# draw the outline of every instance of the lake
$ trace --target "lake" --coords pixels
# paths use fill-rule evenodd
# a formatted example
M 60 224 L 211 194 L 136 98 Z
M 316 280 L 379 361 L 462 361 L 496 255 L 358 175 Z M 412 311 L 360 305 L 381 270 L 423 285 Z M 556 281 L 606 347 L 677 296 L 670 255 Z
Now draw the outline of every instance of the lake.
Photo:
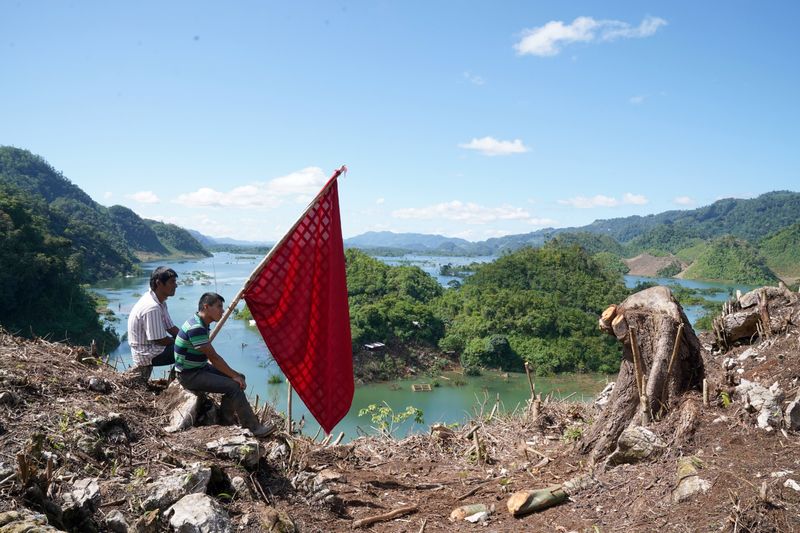
M 411 385 L 415 383 L 431 383 L 431 378 L 362 385 L 356 386 L 353 404 L 347 416 L 334 428 L 334 433 L 345 432 L 346 440 L 354 438 L 362 431 L 369 431 L 371 423 L 367 417 L 358 417 L 359 410 L 386 401 L 397 413 L 411 405 L 423 409 L 426 426 L 433 423 L 462 423 L 474 414 L 474 409 L 481 403 L 487 403 L 489 411 L 498 395 L 505 410 L 510 412 L 529 398 L 529 385 L 525 374 L 490 372 L 475 378 L 446 374 L 430 392 L 412 392 Z M 168 264 L 179 274 L 179 286 L 174 297 L 167 301 L 173 320 L 178 326 L 195 313 L 198 298 L 205 292 L 216 291 L 230 302 L 263 257 L 245 254 L 217 253 L 212 257 L 199 260 L 173 262 Z M 248 376 L 248 394 L 270 402 L 278 411 L 285 412 L 287 403 L 287 383 L 267 384 L 270 375 L 283 376 L 256 328 L 231 317 L 214 340 L 214 346 L 232 367 Z M 143 264 L 145 275 L 111 280 L 96 285 L 92 288 L 109 300 L 108 306 L 116 315 L 114 325 L 118 333 L 125 334 L 129 311 L 141 295 L 148 290 L 149 274 L 159 263 Z M 595 374 L 536 377 L 537 392 L 588 400 L 605 386 L 609 376 Z M 378 258 L 389 264 L 410 264 L 419 266 L 445 285 L 455 278 L 438 275 L 440 266 L 445 264 L 462 265 L 477 261 L 492 261 L 494 257 L 447 257 L 413 256 Z M 314 435 L 319 427 L 296 395 L 292 408 L 295 421 L 304 415 L 306 420 L 304 433 Z M 131 364 L 130 349 L 124 340 L 111 356 L 121 371 Z M 690 283 L 700 288 L 719 287 L 721 297 L 727 296 L 728 285 L 665 279 L 661 283 Z M 427 427 L 413 426 L 410 421 L 399 428 L 398 433 L 426 430 Z M 633 287 L 638 281 L 653 279 L 626 276 L 626 284 Z M 460 386 L 454 385 L 454 381 L 467 383 Z

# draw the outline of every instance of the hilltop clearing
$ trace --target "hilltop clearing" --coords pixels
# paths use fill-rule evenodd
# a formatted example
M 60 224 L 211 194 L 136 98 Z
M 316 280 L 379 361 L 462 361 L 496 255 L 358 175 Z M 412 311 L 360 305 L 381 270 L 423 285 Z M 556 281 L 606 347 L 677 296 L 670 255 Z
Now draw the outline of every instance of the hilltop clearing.
M 655 256 L 645 253 L 623 261 L 630 269 L 627 274 L 639 276 L 656 277 L 660 275 L 659 273 L 677 263 L 682 265 L 679 259 L 671 255 L 659 256 Z
M 236 428 L 206 425 L 214 413 L 201 408 L 199 426 L 168 434 L 163 428 L 170 423 L 168 400 L 174 392 L 158 381 L 147 388 L 126 383 L 125 376 L 97 362 L 83 349 L 0 334 L 0 524 L 16 528 L 35 513 L 46 513 L 53 525 L 73 531 L 114 530 L 165 531 L 187 526 L 185 509 L 208 510 L 206 531 L 347 531 L 361 524 L 369 531 L 791 531 L 800 529 L 800 409 L 797 396 L 800 389 L 800 332 L 795 322 L 800 310 L 796 294 L 778 302 L 786 313 L 771 309 L 771 316 L 790 316 L 750 345 L 735 345 L 726 353 L 711 352 L 713 338 L 700 336 L 699 350 L 710 386 L 709 406 L 694 386 L 670 399 L 666 414 L 637 431 L 651 439 L 650 456 L 619 461 L 580 452 L 606 408 L 601 405 L 548 401 L 547 397 L 511 414 L 489 400 L 477 406 L 474 421 L 462 428 L 432 427 L 429 433 L 396 441 L 386 437 L 360 437 L 345 445 L 285 433 L 257 442 Z M 506 507 L 514 492 L 551 487 L 551 508 L 513 519 Z M 464 512 L 486 527 L 460 519 L 450 522 L 451 511 L 463 505 L 486 505 L 486 516 L 476 506 Z M 617 390 L 599 404 L 612 405 L 625 391 Z M 261 407 L 261 416 L 281 423 L 279 415 Z M 655 340 L 640 330 L 642 347 Z

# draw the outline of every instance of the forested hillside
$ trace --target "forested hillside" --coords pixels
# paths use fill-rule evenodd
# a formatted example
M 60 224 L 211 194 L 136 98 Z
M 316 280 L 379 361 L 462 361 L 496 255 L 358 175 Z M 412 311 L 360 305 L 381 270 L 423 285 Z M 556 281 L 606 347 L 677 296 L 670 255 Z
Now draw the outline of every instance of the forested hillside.
M 45 201 L 6 183 L 0 182 L 0 302 L 0 325 L 8 331 L 24 336 L 40 336 L 87 345 L 95 338 L 102 351 L 112 350 L 118 343 L 115 335 L 100 324 L 92 298 L 80 285 L 80 261 L 75 259 L 75 252 L 70 240 L 52 233 L 50 229 L 52 215 Z
M 777 278 L 768 267 L 756 248 L 747 241 L 730 236 L 726 236 L 712 241 L 690 266 L 683 272 L 682 276 L 687 279 L 715 280 L 731 282 L 737 282 L 752 285 L 771 285 L 777 283 Z
M 762 241 L 760 245 L 760 250 L 768 265 L 772 270 L 781 275 L 795 278 L 800 277 L 800 221 L 770 236 Z
M 83 283 L 130 273 L 142 255 L 150 258 L 172 254 L 198 256 L 209 255 L 203 246 L 178 226 L 166 227 L 159 223 L 149 224 L 129 209 L 120 206 L 104 207 L 94 201 L 84 192 L 40 157 L 25 150 L 4 146 L 0 150 L 0 183 L 14 188 L 39 201 L 42 207 L 40 214 L 46 225 L 49 234 L 67 239 L 69 243 L 69 260 L 73 272 Z

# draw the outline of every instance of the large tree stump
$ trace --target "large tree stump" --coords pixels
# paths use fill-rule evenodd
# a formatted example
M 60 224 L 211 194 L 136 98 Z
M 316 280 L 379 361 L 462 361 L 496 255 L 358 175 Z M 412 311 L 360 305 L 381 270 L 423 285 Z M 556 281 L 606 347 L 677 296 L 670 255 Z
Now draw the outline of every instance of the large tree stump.
M 629 426 L 642 425 L 642 421 L 659 418 L 677 403 L 684 391 L 701 389 L 704 372 L 700 343 L 683 311 L 667 287 L 657 286 L 634 294 L 615 307 L 613 320 L 607 311 L 599 321 L 600 329 L 617 337 L 623 347 L 620 371 L 610 399 L 605 408 L 585 436 L 580 447 L 582 453 L 590 453 L 594 461 L 600 460 L 613 451 L 622 432 Z M 637 379 L 636 368 L 631 342 L 632 338 L 636 340 L 641 377 Z M 646 416 L 641 416 L 644 408 Z M 640 403 L 643 395 L 645 401 Z
M 783 330 L 791 324 L 796 324 L 800 319 L 800 295 L 790 291 L 782 283 L 780 287 L 762 287 L 749 292 L 724 306 L 722 314 L 715 319 L 713 325 L 717 346 L 721 351 L 725 351 L 736 342 L 743 340 L 748 341 L 756 336 L 766 337 Z

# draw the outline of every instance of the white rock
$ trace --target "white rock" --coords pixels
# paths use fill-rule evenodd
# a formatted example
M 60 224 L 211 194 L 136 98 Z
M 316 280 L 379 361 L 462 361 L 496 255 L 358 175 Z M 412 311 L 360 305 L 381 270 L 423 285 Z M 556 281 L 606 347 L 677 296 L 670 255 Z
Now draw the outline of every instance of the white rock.
M 128 533 L 129 529 L 129 526 L 122 512 L 118 510 L 113 510 L 106 515 L 104 522 L 108 530 L 118 533 Z
M 800 484 L 798 484 L 795 480 L 791 479 L 787 479 L 784 483 L 784 487 L 793 489 L 794 490 L 800 492 Z
M 753 411 L 757 413 L 757 423 L 759 428 L 766 429 L 771 429 L 771 423 L 777 423 L 780 419 L 781 414 L 780 407 L 780 403 L 783 398 L 783 393 L 776 382 L 768 389 L 757 383 L 743 379 L 740 384 L 735 388 L 735 397 L 743 401 L 745 408 Z
M 476 523 L 483 522 L 487 521 L 489 514 L 487 511 L 482 511 L 466 517 L 465 516 L 464 520 L 472 523 Z
M 723 369 L 728 370 L 730 370 L 737 366 L 737 361 L 734 359 L 729 357 L 724 359 L 722 365 Z
M 740 361 L 744 361 L 749 358 L 754 356 L 757 355 L 757 351 L 753 348 L 749 348 L 743 352 L 738 356 L 738 360 Z
M 229 517 L 220 504 L 207 495 L 198 493 L 185 496 L 168 509 L 165 514 L 169 519 L 169 524 L 178 533 L 230 533 L 232 529 Z
M 795 430 L 800 429 L 800 401 L 794 400 L 788 404 L 784 413 L 784 420 L 786 424 L 790 429 Z
M 207 450 L 218 456 L 229 458 L 242 464 L 249 467 L 253 467 L 257 465 L 260 458 L 260 448 L 257 440 L 244 434 L 229 436 L 220 438 L 206 444 Z
M 777 478 L 784 477 L 788 475 L 793 473 L 793 471 L 787 470 L 782 470 L 784 471 L 779 471 L 771 473 L 769 477 Z
M 187 469 L 178 469 L 169 475 L 160 478 L 156 481 L 147 485 L 149 494 L 142 505 L 144 510 L 163 509 L 174 503 L 188 494 L 205 493 L 211 477 L 211 469 L 199 463 L 194 463 Z

